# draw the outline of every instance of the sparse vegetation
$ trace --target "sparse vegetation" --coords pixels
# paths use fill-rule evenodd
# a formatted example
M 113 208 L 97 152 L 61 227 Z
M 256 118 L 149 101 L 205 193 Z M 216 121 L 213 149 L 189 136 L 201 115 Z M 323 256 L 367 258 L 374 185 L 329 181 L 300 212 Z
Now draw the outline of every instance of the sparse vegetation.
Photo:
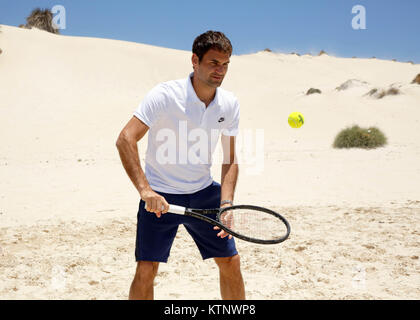
M 49 9 L 45 9 L 43 10 L 39 8 L 35 8 L 37 9 L 32 10 L 31 14 L 26 18 L 27 23 L 24 27 L 29 29 L 33 27 L 52 33 L 57 34 L 59 34 L 59 30 L 53 27 L 53 22 L 52 24 L 53 16 Z
M 267 52 L 272 52 L 272 50 L 268 48 L 266 48 L 262 51 Z
M 306 95 L 308 95 L 316 93 L 321 94 L 321 90 L 315 88 L 311 88 L 307 91 Z
M 334 141 L 333 146 L 335 148 L 356 148 L 371 149 L 381 147 L 387 144 L 387 140 L 386 136 L 376 127 L 371 127 L 367 129 L 354 125 L 353 127 L 344 129 L 337 135 Z
M 375 95 L 378 91 L 378 89 L 376 88 L 374 88 L 370 90 L 366 95 L 372 96 Z
M 318 55 L 319 56 L 326 54 L 328 54 L 323 50 L 321 50 Z
M 386 91 L 385 95 L 399 95 L 401 93 L 399 89 L 392 87 L 390 88 Z
M 387 90 L 382 89 L 380 90 L 376 88 L 371 89 L 366 95 L 376 97 L 374 98 L 381 99 L 385 97 L 385 96 L 392 95 L 397 95 L 401 94 L 401 92 L 398 88 L 392 87 Z
M 413 80 L 413 81 L 410 83 L 415 84 L 413 83 L 420 84 L 420 72 Z

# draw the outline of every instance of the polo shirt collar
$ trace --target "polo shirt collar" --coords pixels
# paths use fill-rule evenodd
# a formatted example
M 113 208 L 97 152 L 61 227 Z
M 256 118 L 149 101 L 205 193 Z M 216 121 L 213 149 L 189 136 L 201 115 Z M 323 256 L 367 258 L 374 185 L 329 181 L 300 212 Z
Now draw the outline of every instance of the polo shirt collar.
M 194 72 L 191 72 L 187 80 L 187 101 L 192 102 L 198 102 L 203 103 L 198 97 L 196 93 L 192 84 L 192 79 Z M 216 88 L 216 93 L 214 98 L 210 104 L 209 106 L 213 104 L 219 105 L 219 98 L 220 92 L 219 88 Z

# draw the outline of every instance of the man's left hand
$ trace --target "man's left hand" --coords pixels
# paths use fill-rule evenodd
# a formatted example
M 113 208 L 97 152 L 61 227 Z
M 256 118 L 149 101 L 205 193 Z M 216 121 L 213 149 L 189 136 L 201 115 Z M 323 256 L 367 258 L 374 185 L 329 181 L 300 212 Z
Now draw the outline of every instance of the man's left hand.
M 231 239 L 234 237 L 225 231 L 223 230 L 221 230 L 217 235 L 218 237 L 225 238 L 227 236 Z M 220 208 L 224 208 L 232 206 L 230 203 L 226 203 L 222 205 L 221 204 Z M 213 230 L 220 230 L 220 228 L 216 226 L 214 226 Z M 232 216 L 232 221 L 229 221 L 233 223 L 233 218 Z

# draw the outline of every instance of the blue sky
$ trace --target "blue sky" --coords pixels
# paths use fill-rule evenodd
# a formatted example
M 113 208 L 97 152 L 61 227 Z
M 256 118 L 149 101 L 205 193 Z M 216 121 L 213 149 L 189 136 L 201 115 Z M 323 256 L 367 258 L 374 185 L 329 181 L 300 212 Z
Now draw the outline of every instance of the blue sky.
M 396 59 L 400 61 L 413 61 L 420 64 L 420 42 L 418 38 L 420 6 L 420 0 L 240 0 L 215 0 L 211 1 L 171 0 L 119 0 L 58 0 L 54 1 L 42 0 L 0 0 L 0 24 L 12 25 L 16 26 L 22 23 L 34 7 L 50 8 L 58 4 L 66 8 L 66 29 L 60 32 L 65 35 L 84 36 L 117 39 L 143 43 L 184 50 L 191 50 L 192 42 L 197 35 L 209 29 L 223 31 L 230 39 L 234 48 L 234 54 L 248 54 L 268 48 L 280 52 L 317 53 L 321 50 L 342 57 L 350 57 L 354 56 L 368 58 L 373 56 L 384 59 Z M 356 14 L 351 13 L 354 5 L 363 5 L 366 10 L 366 30 L 356 30 L 352 29 L 352 20 Z

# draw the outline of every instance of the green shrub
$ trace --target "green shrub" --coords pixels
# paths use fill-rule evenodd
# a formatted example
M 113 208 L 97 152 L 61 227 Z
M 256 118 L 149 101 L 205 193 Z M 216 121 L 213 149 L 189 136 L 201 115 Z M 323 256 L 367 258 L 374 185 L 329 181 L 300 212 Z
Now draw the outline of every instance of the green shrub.
M 387 139 L 381 131 L 375 127 L 371 127 L 367 129 L 354 125 L 353 127 L 344 129 L 337 135 L 333 144 L 333 148 L 359 148 L 370 149 L 379 147 L 383 146 L 387 143 Z

